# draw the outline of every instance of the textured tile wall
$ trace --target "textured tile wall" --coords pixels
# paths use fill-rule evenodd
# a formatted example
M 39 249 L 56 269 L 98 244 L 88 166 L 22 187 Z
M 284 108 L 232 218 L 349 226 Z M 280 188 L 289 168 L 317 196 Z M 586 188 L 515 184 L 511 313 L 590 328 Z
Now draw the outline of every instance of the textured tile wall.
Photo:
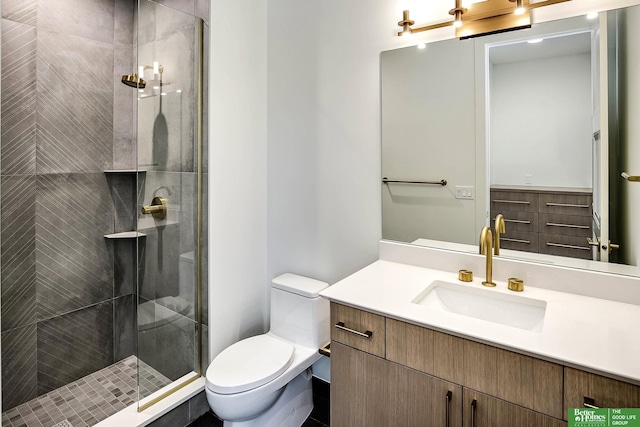
M 114 139 L 118 129 L 114 122 L 114 74 L 117 62 L 127 64 L 123 58 L 115 59 L 114 41 L 119 37 L 132 37 L 133 1 L 126 0 L 2 0 L 2 154 L 0 158 L 2 200 L 1 221 L 2 329 L 3 409 L 8 409 L 51 389 L 113 362 L 115 346 L 121 352 L 133 350 L 119 343 L 124 337 L 131 338 L 132 315 L 126 316 L 121 303 L 115 316 L 112 248 L 102 237 L 114 229 L 114 211 L 110 192 L 103 171 L 112 167 Z M 131 62 L 132 41 L 117 52 Z M 114 317 L 123 322 L 114 333 Z M 114 18 L 122 19 L 116 36 Z M 129 190 L 128 198 L 135 203 L 135 190 Z M 133 223 L 134 213 L 129 211 L 129 226 Z M 119 292 L 131 285 L 120 283 Z M 127 125 L 131 134 L 131 120 Z
M 113 309 L 112 300 L 95 305 L 44 321 L 37 323 L 37 360 L 38 394 L 42 394 L 57 388 L 107 366 L 113 363 Z
M 35 174 L 36 134 L 36 81 L 34 77 L 36 73 L 36 28 L 32 25 L 25 24 L 2 19 L 2 28 L 2 145 L 1 174 L 6 175 Z

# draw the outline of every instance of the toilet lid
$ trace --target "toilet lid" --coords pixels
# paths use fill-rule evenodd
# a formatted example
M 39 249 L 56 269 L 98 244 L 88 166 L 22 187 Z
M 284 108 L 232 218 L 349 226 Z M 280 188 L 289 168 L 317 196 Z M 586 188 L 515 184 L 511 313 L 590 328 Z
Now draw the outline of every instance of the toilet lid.
M 207 387 L 212 391 L 222 394 L 231 394 L 253 389 L 269 382 L 283 373 L 290 365 L 294 357 L 294 345 L 267 335 L 260 335 L 246 339 L 234 344 L 223 351 L 213 360 L 206 372 Z

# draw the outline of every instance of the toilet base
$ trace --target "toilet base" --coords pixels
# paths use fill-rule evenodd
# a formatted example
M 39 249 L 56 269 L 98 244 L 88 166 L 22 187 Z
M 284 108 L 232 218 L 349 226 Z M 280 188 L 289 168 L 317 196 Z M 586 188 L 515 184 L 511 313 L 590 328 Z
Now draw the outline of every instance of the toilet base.
M 223 427 L 299 427 L 303 424 L 310 414 L 313 408 L 312 376 L 310 367 L 288 383 L 280 396 L 270 408 L 259 416 L 252 419 L 241 421 L 224 421 Z

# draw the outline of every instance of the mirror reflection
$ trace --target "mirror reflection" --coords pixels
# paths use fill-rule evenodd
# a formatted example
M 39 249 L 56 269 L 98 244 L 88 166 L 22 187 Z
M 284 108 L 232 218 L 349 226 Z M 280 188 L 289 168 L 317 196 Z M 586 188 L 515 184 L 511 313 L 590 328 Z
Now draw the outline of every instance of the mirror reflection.
M 603 13 L 592 21 L 583 16 L 535 25 L 532 29 L 462 41 L 456 39 L 429 44 L 423 50 L 415 46 L 381 53 L 382 83 L 382 176 L 391 181 L 428 182 L 424 183 L 382 182 L 383 239 L 476 252 L 479 232 L 484 225 L 491 225 L 498 213 L 505 217 L 506 231 L 501 237 L 502 256 L 637 275 L 640 249 L 630 237 L 640 228 L 633 220 L 632 212 L 640 206 L 640 184 L 624 180 L 620 173 L 640 171 L 640 159 L 632 142 L 640 139 L 640 129 L 632 119 L 640 114 L 640 11 L 640 6 Z M 427 184 L 445 179 L 448 185 Z

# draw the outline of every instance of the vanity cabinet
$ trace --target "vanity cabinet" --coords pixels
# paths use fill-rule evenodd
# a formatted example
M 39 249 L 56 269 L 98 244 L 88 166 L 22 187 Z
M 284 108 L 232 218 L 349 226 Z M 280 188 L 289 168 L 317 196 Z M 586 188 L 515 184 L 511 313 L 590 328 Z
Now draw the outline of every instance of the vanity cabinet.
M 567 423 L 562 420 L 556 419 L 493 397 L 467 388 L 463 390 L 463 410 L 464 416 L 463 427 L 486 427 L 507 426 L 530 427 L 566 427 Z
M 331 302 L 332 333 L 331 354 L 331 426 L 447 426 L 461 427 L 508 426 L 555 427 L 566 426 L 567 409 L 584 407 L 585 403 L 601 407 L 640 407 L 640 387 L 536 358 L 371 313 Z M 354 332 L 334 327 L 338 322 Z M 371 345 L 376 334 L 378 341 Z
M 640 407 L 640 387 L 630 384 L 572 368 L 566 367 L 564 370 L 564 415 L 566 420 L 568 408 L 578 408 L 586 406 L 585 404 L 605 408 L 636 408 Z
M 331 427 L 407 426 L 405 427 L 440 426 L 460 427 L 462 423 L 462 387 L 416 371 L 362 351 L 337 343 L 332 342 L 331 351 L 332 370 L 331 377 L 332 390 L 331 395 Z
M 490 191 L 490 212 L 493 228 L 496 215 L 501 214 L 505 217 L 506 231 L 501 237 L 501 248 L 586 259 L 592 259 L 592 251 L 586 240 L 592 237 L 592 195 L 589 191 L 563 190 L 540 187 L 529 188 L 493 186 Z

